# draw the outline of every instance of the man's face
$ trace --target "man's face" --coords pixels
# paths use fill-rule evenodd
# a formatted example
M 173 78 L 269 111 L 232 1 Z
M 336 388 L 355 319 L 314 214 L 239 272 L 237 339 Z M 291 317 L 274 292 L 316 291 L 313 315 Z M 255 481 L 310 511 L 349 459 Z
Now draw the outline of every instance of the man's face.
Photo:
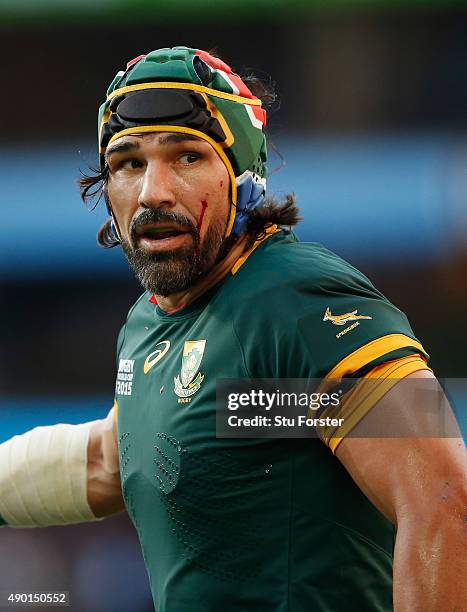
M 109 171 L 107 194 L 122 237 L 123 249 L 139 280 L 147 290 L 157 295 L 167 296 L 187 289 L 206 275 L 216 262 L 221 250 L 230 210 L 229 188 L 230 184 L 227 169 L 213 148 L 206 142 L 196 137 L 179 133 L 163 132 L 121 137 L 110 145 L 106 154 Z

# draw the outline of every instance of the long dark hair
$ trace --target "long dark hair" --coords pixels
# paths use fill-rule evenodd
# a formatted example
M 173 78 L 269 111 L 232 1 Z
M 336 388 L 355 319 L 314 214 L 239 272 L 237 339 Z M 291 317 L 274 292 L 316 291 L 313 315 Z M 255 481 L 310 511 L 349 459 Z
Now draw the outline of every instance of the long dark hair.
M 294 194 L 287 194 L 282 202 L 273 196 L 266 196 L 264 204 L 260 207 L 252 211 L 247 211 L 248 220 L 247 225 L 247 233 L 250 244 L 263 236 L 267 228 L 274 224 L 283 227 L 294 227 L 301 219 Z M 85 204 L 94 201 L 95 207 L 103 197 L 109 211 L 111 204 L 105 191 L 109 176 L 109 170 L 106 163 L 102 170 L 93 167 L 89 168 L 89 174 L 83 173 L 78 182 L 81 197 Z M 274 84 L 269 77 L 260 79 L 249 71 L 242 79 L 256 97 L 260 98 L 264 108 L 270 113 L 275 111 L 279 106 L 278 97 L 275 91 Z M 119 242 L 112 227 L 110 218 L 100 228 L 97 233 L 97 243 L 104 248 L 111 248 L 117 246 Z

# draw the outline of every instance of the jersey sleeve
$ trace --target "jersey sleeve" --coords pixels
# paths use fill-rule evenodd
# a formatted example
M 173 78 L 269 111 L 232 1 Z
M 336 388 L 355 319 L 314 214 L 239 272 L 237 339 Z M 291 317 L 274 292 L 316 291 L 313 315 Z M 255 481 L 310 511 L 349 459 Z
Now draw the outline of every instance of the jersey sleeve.
M 418 355 L 427 360 L 429 356 L 420 342 L 415 336 L 406 316 L 371 285 L 365 277 L 349 266 L 351 272 L 324 279 L 318 289 L 313 291 L 309 312 L 300 317 L 297 323 L 299 334 L 303 341 L 310 358 L 316 367 L 317 377 L 337 379 L 344 377 L 360 377 L 381 363 L 413 355 Z
M 279 251 L 254 273 L 254 267 L 232 306 L 232 317 L 244 358 L 246 370 L 252 378 L 337 378 L 362 376 L 380 363 L 416 354 L 427 360 L 428 355 L 414 333 L 406 316 L 380 293 L 363 274 L 326 249 L 309 244 L 297 243 Z
M 323 412 L 322 417 L 329 416 L 337 420 L 341 419 L 343 425 L 336 427 L 325 427 L 319 431 L 321 439 L 335 453 L 340 443 L 377 402 L 401 379 L 419 370 L 427 369 L 428 354 L 414 333 L 406 316 L 371 285 L 370 281 L 349 266 L 351 272 L 324 281 L 313 302 L 315 307 L 298 321 L 299 332 L 321 377 L 330 383 L 348 377 L 361 379 L 364 384 L 357 384 L 348 397 L 335 408 Z
M 377 380 L 389 378 L 394 381 L 420 369 L 427 369 L 428 354 L 414 333 L 405 314 L 380 293 L 362 273 L 333 253 L 316 243 L 282 242 L 278 240 L 257 264 L 245 270 L 241 298 L 233 298 L 232 317 L 247 375 L 254 379 L 315 379 L 328 386 L 345 378 L 361 379 L 375 371 Z M 346 402 L 346 422 L 356 424 L 376 402 L 378 393 L 373 393 L 374 402 Z M 332 448 L 331 440 L 341 438 L 349 432 L 327 431 L 321 438 Z M 378 392 L 387 388 L 378 384 Z

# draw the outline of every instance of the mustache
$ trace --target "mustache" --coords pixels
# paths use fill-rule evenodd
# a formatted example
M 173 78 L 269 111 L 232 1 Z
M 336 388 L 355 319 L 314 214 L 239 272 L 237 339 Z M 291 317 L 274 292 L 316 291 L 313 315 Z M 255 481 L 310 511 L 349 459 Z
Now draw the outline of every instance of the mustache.
M 197 235 L 198 233 L 198 229 L 189 218 L 181 214 L 163 210 L 150 208 L 145 210 L 132 220 L 130 227 L 130 235 L 133 242 L 138 238 L 137 230 L 140 226 L 166 222 L 177 224 L 187 232 Z

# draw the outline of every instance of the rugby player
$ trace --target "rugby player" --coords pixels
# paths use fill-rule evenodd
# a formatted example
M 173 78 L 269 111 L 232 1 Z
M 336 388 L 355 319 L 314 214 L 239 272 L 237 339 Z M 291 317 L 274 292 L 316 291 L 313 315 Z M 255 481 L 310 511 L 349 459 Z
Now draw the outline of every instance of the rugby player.
M 110 217 L 97 236 L 102 246 L 121 246 L 146 291 L 132 308 L 119 336 L 115 404 L 105 419 L 90 423 L 37 428 L 0 445 L 0 513 L 3 526 L 32 527 L 98 520 L 126 509 L 138 531 L 157 612 L 234 611 L 454 612 L 467 609 L 465 449 L 461 438 L 358 438 L 347 434 L 373 412 L 376 399 L 347 403 L 345 423 L 317 439 L 224 439 L 216 437 L 215 403 L 217 378 L 359 378 L 397 381 L 385 387 L 383 400 L 398 414 L 401 426 L 411 432 L 417 407 L 401 390 L 400 378 L 433 378 L 425 352 L 405 317 L 357 270 L 320 245 L 299 242 L 291 230 L 299 218 L 292 196 L 281 203 L 266 195 L 266 111 L 252 89 L 222 61 L 203 51 L 179 47 L 157 50 L 133 60 L 113 79 L 99 114 L 100 173 L 81 182 L 84 198 L 103 186 Z

